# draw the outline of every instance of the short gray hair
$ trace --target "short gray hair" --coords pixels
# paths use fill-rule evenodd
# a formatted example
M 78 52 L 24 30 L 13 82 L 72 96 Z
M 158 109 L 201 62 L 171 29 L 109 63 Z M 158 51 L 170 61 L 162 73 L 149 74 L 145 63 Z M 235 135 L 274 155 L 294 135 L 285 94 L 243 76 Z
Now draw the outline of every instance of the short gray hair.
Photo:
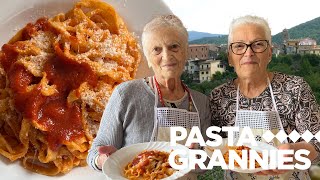
M 262 27 L 264 30 L 266 38 L 269 42 L 270 45 L 271 43 L 271 30 L 267 21 L 267 20 L 261 17 L 257 16 L 250 15 L 246 15 L 235 19 L 231 22 L 229 29 L 228 44 L 228 46 L 231 42 L 233 37 L 233 33 L 236 27 L 247 24 L 253 24 Z
M 156 17 L 149 22 L 145 25 L 142 34 L 142 38 L 141 38 L 143 50 L 144 54 L 147 55 L 147 50 L 145 49 L 145 45 L 147 38 L 147 34 L 151 33 L 156 30 L 159 30 L 165 28 L 172 28 L 176 30 L 184 37 L 186 42 L 184 43 L 188 44 L 188 34 L 187 30 L 184 26 L 182 22 L 177 16 L 170 14 L 168 15 L 161 15 Z

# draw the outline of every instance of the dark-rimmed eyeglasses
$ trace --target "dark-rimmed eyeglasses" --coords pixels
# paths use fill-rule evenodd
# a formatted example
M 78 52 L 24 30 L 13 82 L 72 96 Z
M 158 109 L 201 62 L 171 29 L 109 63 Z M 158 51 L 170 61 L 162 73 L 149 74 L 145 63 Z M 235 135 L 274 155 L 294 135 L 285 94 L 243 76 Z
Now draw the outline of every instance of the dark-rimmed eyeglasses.
M 235 42 L 230 44 L 230 48 L 233 53 L 237 55 L 241 55 L 245 53 L 247 50 L 249 46 L 253 52 L 256 53 L 261 53 L 265 51 L 268 48 L 269 44 L 268 40 L 258 40 L 248 44 L 247 44 L 243 42 Z

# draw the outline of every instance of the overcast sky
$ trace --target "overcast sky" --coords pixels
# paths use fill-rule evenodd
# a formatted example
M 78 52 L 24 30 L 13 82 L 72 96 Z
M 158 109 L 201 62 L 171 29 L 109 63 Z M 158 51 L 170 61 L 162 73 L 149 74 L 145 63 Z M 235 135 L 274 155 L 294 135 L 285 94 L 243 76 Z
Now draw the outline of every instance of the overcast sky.
M 207 32 L 215 34 L 228 34 L 228 27 L 233 18 L 249 14 L 261 16 L 267 19 L 271 28 L 272 35 L 279 33 L 285 28 L 289 29 L 290 28 L 320 16 L 320 0 L 163 0 L 169 7 L 183 22 L 189 31 L 194 30 L 196 31 Z

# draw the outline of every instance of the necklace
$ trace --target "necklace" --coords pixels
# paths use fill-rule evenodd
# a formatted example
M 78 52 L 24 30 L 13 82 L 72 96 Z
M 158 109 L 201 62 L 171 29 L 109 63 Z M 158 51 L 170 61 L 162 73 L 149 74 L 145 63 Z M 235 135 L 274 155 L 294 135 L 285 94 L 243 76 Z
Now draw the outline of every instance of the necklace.
M 157 81 L 155 76 L 153 77 L 155 86 L 157 90 L 160 101 L 163 107 L 165 107 L 165 103 L 163 99 L 163 97 L 161 91 L 159 87 L 159 83 Z M 185 84 L 181 82 L 182 85 L 184 90 L 187 91 L 188 95 L 189 105 L 189 111 L 192 111 L 192 102 L 191 95 L 189 90 Z

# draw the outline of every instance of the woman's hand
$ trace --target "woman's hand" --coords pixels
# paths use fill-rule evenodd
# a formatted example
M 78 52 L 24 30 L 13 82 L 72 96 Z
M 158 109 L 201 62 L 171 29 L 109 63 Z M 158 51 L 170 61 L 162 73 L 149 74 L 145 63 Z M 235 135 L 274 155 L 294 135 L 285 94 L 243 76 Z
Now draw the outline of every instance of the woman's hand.
M 109 156 L 116 151 L 118 151 L 116 150 L 118 149 L 113 146 L 100 146 L 99 148 L 98 146 L 98 151 L 99 155 L 98 155 L 96 164 L 99 169 L 102 169 L 102 166 Z
M 317 152 L 315 148 L 311 144 L 304 141 L 303 142 L 293 143 L 283 144 L 279 146 L 278 147 L 279 150 L 294 150 L 294 152 L 295 152 L 300 149 L 304 149 L 309 151 L 311 153 L 306 157 L 310 159 L 310 161 L 314 160 L 317 156 Z M 267 170 L 261 171 L 255 174 L 260 175 L 277 175 L 286 173 L 289 170 L 283 170 L 276 169 L 272 170 Z M 294 162 L 291 163 L 294 163 L 295 161 L 293 155 L 289 157 L 292 157 Z
M 256 175 L 271 175 L 275 176 L 273 175 L 278 175 L 286 173 L 289 170 L 270 169 L 272 170 L 264 170 L 256 173 Z M 288 143 L 290 144 L 283 144 L 279 146 L 278 147 L 279 150 L 289 150 L 294 149 L 292 144 Z

